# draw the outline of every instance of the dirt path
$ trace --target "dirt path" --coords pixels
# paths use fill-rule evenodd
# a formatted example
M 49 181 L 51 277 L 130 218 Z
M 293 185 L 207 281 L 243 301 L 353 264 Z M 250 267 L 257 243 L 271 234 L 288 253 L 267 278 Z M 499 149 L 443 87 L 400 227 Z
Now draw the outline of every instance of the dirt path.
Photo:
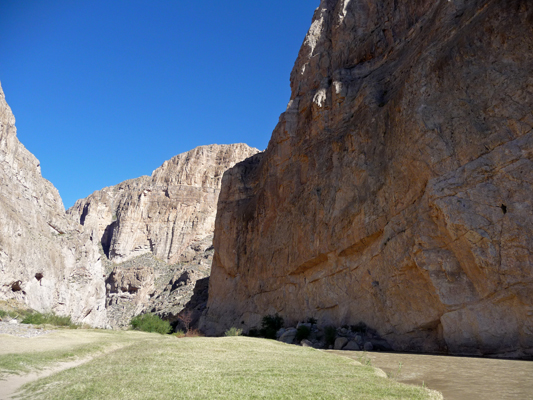
M 39 379 L 44 378 L 67 369 L 73 368 L 83 364 L 92 360 L 96 356 L 93 356 L 69 362 L 63 362 L 40 371 L 22 375 L 9 375 L 0 379 L 0 400 L 11 400 L 18 392 L 21 387 L 26 384 Z

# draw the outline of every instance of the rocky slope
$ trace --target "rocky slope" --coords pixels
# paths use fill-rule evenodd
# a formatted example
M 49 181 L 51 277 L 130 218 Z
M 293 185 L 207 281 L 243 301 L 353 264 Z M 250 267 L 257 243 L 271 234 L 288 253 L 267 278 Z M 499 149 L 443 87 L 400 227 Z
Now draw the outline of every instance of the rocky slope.
M 292 97 L 275 130 L 266 152 L 239 164 L 224 175 L 217 215 L 208 307 L 201 324 L 208 334 L 218 334 L 232 326 L 247 328 L 258 327 L 262 316 L 278 312 L 290 323 L 314 316 L 320 324 L 348 325 L 362 322 L 373 328 L 397 350 L 520 357 L 533 356 L 533 7 L 529 1 L 469 0 L 420 0 L 413 2 L 350 0 L 321 0 L 291 75 Z
M 120 327 L 127 325 L 132 316 L 147 311 L 155 312 L 167 319 L 174 321 L 182 310 L 190 303 L 197 281 L 209 276 L 213 251 L 212 245 L 216 208 L 223 172 L 239 162 L 255 154 L 259 151 L 244 144 L 202 146 L 169 159 L 149 177 L 145 176 L 97 191 L 85 199 L 78 200 L 67 212 L 83 226 L 93 239 L 101 243 L 102 249 L 109 259 L 105 259 L 108 316 L 110 325 Z M 199 313 L 200 302 L 194 303 L 195 315 Z
M 81 232 L 81 227 L 67 217 L 60 197 L 54 186 L 41 176 L 39 161 L 19 142 L 16 136 L 15 119 L 0 87 L 0 287 L 0 300 L 15 299 L 41 312 L 52 311 L 61 315 L 70 315 L 74 321 L 95 326 L 106 326 L 105 293 L 103 270 L 97 245 L 90 236 Z

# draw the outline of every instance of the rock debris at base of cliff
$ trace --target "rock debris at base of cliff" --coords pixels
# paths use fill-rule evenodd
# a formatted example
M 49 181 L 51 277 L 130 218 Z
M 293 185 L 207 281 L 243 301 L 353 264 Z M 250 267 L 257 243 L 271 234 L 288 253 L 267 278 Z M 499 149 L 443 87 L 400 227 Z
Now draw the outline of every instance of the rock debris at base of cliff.
M 420 0 L 412 2 L 352 0 L 321 0 L 291 75 L 291 100 L 274 131 L 266 151 L 238 164 L 224 175 L 217 213 L 208 306 L 200 325 L 209 334 L 220 334 L 232 326 L 246 330 L 258 327 L 264 315 L 278 313 L 290 324 L 313 317 L 322 325 L 366 324 L 372 327 L 397 350 L 512 357 L 533 357 L 533 3 L 523 0 Z

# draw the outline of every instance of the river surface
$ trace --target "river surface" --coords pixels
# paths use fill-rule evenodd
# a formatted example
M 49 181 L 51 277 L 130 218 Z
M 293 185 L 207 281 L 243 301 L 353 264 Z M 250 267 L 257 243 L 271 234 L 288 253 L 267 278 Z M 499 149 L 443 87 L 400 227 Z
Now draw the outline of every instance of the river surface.
M 346 356 L 365 363 L 365 358 L 370 360 L 372 366 L 380 368 L 399 382 L 418 385 L 427 387 L 441 392 L 446 400 L 495 400 L 518 399 L 533 400 L 533 361 L 506 360 L 494 359 L 446 356 L 374 352 L 340 351 L 330 351 L 342 356 Z

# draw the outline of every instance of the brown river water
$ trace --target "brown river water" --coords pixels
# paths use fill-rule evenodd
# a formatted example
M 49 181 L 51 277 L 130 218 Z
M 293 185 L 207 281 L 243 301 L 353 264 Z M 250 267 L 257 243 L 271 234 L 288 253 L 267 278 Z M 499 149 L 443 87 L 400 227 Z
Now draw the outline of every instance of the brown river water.
M 494 359 L 428 355 L 396 353 L 343 351 L 330 351 L 342 356 L 346 356 L 363 362 L 365 358 L 370 360 L 372 366 L 380 368 L 399 382 L 418 385 L 427 387 L 441 392 L 446 400 L 494 400 L 517 399 L 533 400 L 533 361 L 506 360 Z

